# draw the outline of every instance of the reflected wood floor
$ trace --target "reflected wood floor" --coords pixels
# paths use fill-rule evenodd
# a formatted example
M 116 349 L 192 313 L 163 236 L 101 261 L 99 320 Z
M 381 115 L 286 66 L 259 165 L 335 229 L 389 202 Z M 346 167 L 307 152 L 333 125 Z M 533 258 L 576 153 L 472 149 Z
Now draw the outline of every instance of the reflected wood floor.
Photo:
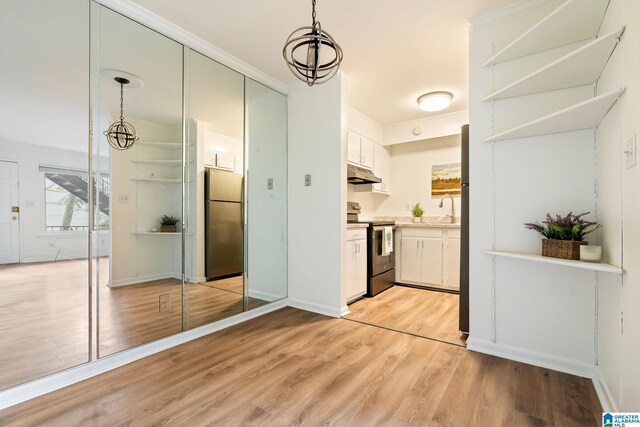
M 89 338 L 87 272 L 86 259 L 56 262 L 1 265 L 0 270 L 0 379 L 0 389 L 14 385 L 87 362 Z M 105 285 L 100 286 L 99 321 L 100 356 L 104 356 L 183 331 L 182 314 L 182 289 L 180 281 L 175 279 L 163 279 L 151 282 L 110 288 Z M 184 329 L 200 326 L 267 303 L 261 300 L 251 298 L 244 302 L 241 294 L 192 283 L 186 289 L 191 309 Z M 171 294 L 171 311 L 159 313 L 159 298 L 160 294 Z
M 597 426 L 601 415 L 601 408 L 590 380 L 469 351 L 464 348 L 346 320 L 331 318 L 290 308 L 285 308 L 132 363 L 112 371 L 0 412 L 0 425 L 104 426 L 127 425 L 178 425 L 201 426 L 273 425 L 434 426 Z
M 350 314 L 345 318 L 353 320 L 439 340 L 459 345 L 466 345 L 466 335 L 459 332 L 458 324 L 459 306 L 459 295 L 397 285 L 371 298 L 364 298 L 349 305 Z

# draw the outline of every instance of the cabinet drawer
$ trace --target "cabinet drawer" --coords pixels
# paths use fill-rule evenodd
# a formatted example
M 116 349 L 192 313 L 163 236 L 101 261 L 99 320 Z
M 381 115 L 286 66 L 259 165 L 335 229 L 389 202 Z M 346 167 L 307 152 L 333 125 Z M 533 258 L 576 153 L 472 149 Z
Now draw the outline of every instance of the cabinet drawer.
M 348 229 L 347 231 L 346 240 L 349 241 L 355 240 L 366 239 L 367 233 L 367 228 L 358 228 L 356 229 Z
M 459 238 L 461 237 L 460 230 L 459 228 L 449 228 L 451 229 L 447 229 L 447 237 L 450 238 Z
M 442 237 L 443 229 L 439 228 L 428 228 L 406 227 L 402 227 L 402 237 L 431 237 L 438 238 Z

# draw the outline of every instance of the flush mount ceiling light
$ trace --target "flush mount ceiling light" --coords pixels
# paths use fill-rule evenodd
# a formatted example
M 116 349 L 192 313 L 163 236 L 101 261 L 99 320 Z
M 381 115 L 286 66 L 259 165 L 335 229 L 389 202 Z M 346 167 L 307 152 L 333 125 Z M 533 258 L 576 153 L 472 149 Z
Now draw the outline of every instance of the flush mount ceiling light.
M 343 51 L 330 34 L 322 30 L 320 22 L 316 21 L 316 13 L 315 8 L 316 0 L 312 0 L 312 25 L 301 27 L 292 32 L 287 40 L 283 49 L 283 56 L 292 73 L 299 79 L 310 86 L 323 83 L 329 80 L 338 72 L 340 64 L 343 58 Z
M 423 95 L 418 98 L 417 101 L 421 109 L 428 112 L 433 112 L 440 111 L 446 108 L 451 104 L 453 96 L 450 92 L 442 91 L 438 91 L 434 92 L 431 92 Z
M 123 100 L 124 86 L 133 83 L 130 79 L 122 75 L 118 75 L 112 78 L 116 83 L 120 85 L 120 119 L 112 123 L 104 133 L 109 143 L 114 149 L 122 151 L 130 148 L 139 138 L 136 134 L 135 128 L 129 123 L 124 120 L 123 109 Z M 139 79 L 139 84 L 134 87 L 141 87 L 143 82 Z

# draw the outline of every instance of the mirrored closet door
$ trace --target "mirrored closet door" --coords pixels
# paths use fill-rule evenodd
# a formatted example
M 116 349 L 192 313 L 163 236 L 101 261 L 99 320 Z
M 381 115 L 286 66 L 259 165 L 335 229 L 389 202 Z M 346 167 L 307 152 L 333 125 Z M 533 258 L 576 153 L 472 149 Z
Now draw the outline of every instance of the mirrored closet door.
M 96 268 L 98 358 L 181 332 L 183 328 L 182 258 L 182 184 L 183 156 L 182 152 L 183 46 L 176 42 L 109 9 L 92 3 L 92 54 L 91 71 L 93 94 L 93 170 L 97 188 L 94 209 L 94 218 L 100 230 L 94 261 Z M 129 148 L 124 149 L 105 134 L 113 123 L 119 124 L 121 116 L 135 134 Z
M 84 0 L 63 0 L 54 2 L 42 0 L 0 0 L 0 115 L 3 119 L 0 131 L 0 390 L 87 362 L 90 352 L 88 245 L 90 186 L 88 157 L 89 106 L 89 3 Z

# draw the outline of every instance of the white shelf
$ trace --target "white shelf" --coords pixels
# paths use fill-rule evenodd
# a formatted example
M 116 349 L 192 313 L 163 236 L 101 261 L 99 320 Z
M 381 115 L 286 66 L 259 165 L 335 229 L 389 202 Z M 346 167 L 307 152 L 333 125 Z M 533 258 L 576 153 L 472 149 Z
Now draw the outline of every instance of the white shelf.
M 484 63 L 485 67 L 543 51 L 596 37 L 608 5 L 609 0 L 568 0 Z
M 594 40 L 547 65 L 540 69 L 512 83 L 484 98 L 483 101 L 496 100 L 572 87 L 580 86 L 594 83 L 600 76 L 613 51 L 616 47 L 624 30 L 624 26 Z
M 144 142 L 139 142 L 133 145 L 136 146 L 151 147 L 168 149 L 173 150 L 178 150 L 182 149 L 182 142 L 168 142 L 146 141 Z
M 586 129 L 596 127 L 602 119 L 619 98 L 622 93 L 622 89 L 600 95 L 540 118 L 508 130 L 486 138 L 483 142 L 489 142 L 522 138 Z
M 553 264 L 583 269 L 606 272 L 618 274 L 622 274 L 624 272 L 621 268 L 605 263 L 593 263 L 574 260 L 568 260 L 543 256 L 536 254 L 503 251 L 485 250 L 483 252 L 490 255 L 497 256 L 519 259 L 537 262 Z
M 182 232 L 161 232 L 141 231 L 134 231 L 130 233 L 136 235 L 182 235 Z
M 147 160 L 132 160 L 132 163 L 139 164 L 156 165 L 161 166 L 178 167 L 182 165 L 182 160 L 178 159 L 179 160 L 156 160 L 151 159 Z M 193 162 L 192 159 L 191 161 L 187 161 L 189 162 Z
M 174 179 L 166 178 L 131 178 L 131 180 L 139 182 L 147 182 L 168 183 L 183 183 L 182 179 L 178 179 L 178 178 Z

